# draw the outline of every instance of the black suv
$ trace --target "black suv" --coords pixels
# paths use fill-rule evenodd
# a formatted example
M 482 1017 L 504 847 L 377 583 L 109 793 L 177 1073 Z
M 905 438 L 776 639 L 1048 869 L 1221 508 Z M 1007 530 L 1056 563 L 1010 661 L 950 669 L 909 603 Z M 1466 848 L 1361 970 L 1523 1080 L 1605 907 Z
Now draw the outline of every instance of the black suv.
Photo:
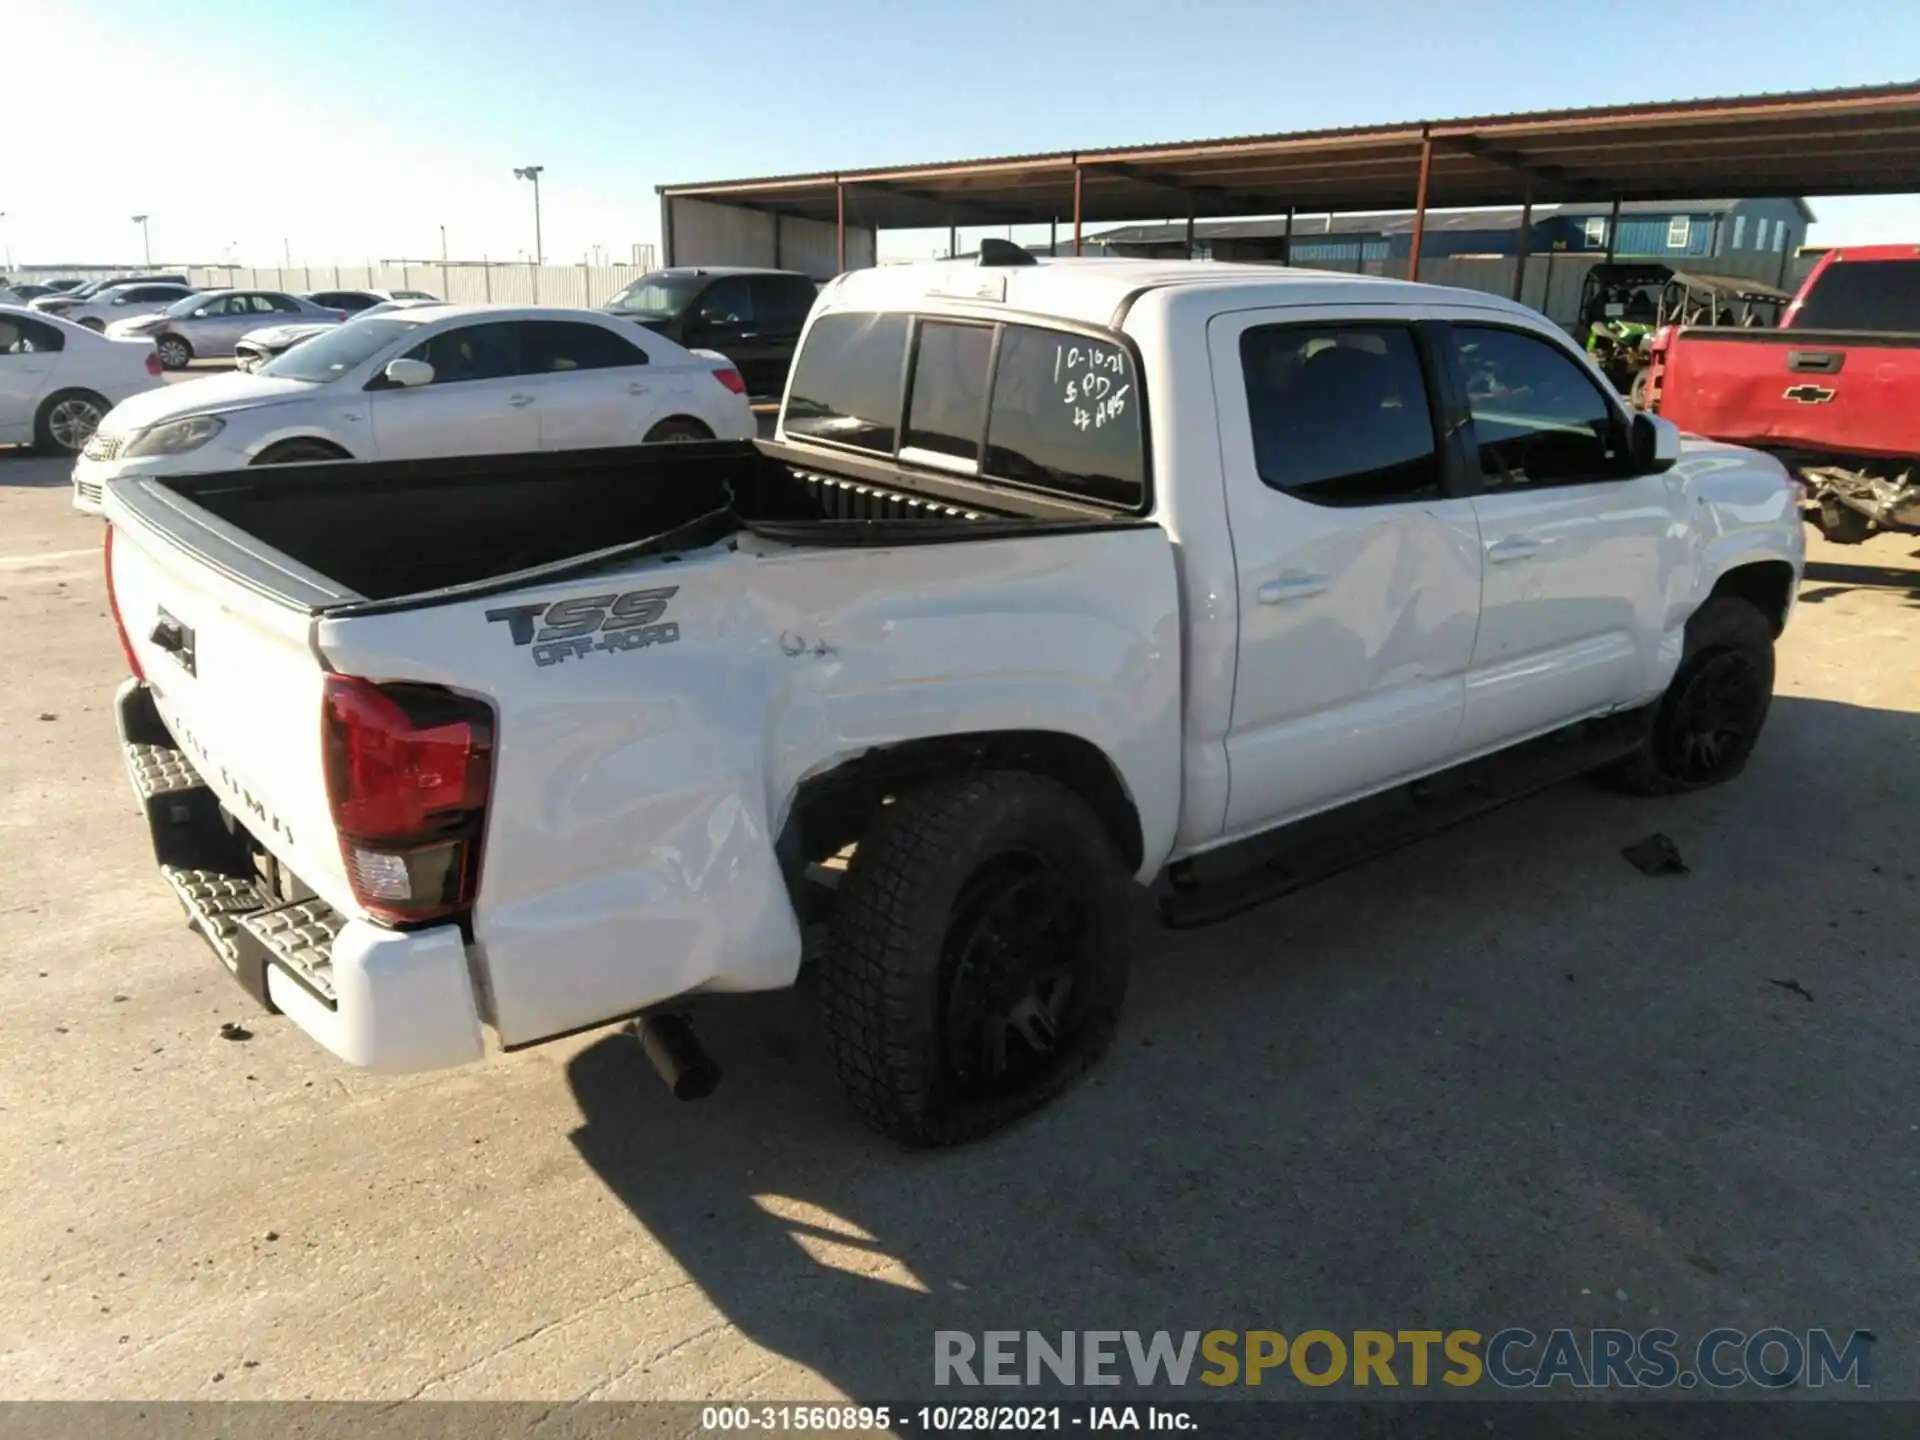
M 649 272 L 612 298 L 603 309 L 653 330 L 687 348 L 715 350 L 729 358 L 741 372 L 750 396 L 778 396 L 783 390 L 804 324 L 819 290 L 812 278 L 797 272 L 736 267 L 677 267 Z

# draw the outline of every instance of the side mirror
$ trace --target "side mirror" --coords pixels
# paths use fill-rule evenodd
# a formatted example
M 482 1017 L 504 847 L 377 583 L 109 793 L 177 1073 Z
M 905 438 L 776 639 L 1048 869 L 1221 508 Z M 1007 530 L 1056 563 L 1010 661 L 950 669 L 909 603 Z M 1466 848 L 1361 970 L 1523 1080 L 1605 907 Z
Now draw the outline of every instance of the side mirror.
M 123 296 L 117 296 L 108 303 L 115 306 L 122 306 L 129 303 L 127 297 Z
M 390 361 L 383 372 L 387 382 L 401 388 L 415 388 L 432 384 L 435 377 L 434 367 L 428 362 L 407 358 L 401 358 Z
M 1633 474 L 1657 474 L 1669 470 L 1677 463 L 1681 453 L 1681 432 L 1675 424 L 1657 415 L 1642 411 L 1633 414 L 1630 424 L 1629 455 Z

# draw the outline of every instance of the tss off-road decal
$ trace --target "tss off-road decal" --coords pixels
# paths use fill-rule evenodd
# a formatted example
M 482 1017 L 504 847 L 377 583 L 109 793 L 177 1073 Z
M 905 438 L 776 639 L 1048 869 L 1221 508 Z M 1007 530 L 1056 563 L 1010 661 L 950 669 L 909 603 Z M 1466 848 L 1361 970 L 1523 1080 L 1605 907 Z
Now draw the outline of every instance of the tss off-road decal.
M 512 606 L 486 611 L 488 622 L 505 621 L 515 646 L 531 646 L 536 666 L 544 667 L 596 653 L 627 651 L 676 642 L 680 638 L 678 624 L 662 620 L 677 585 L 650 589 L 569 598 L 554 602 Z

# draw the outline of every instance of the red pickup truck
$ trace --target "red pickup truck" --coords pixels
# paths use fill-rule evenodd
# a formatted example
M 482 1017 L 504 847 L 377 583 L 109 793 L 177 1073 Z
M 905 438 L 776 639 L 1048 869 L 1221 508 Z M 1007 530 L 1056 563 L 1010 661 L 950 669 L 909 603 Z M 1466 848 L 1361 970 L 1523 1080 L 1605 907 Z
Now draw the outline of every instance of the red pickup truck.
M 1828 252 L 1811 272 L 1776 329 L 1668 328 L 1653 336 L 1646 405 L 1689 432 L 1767 450 L 1783 461 L 1805 486 L 1810 516 L 1829 540 L 1857 544 L 1879 530 L 1920 531 L 1920 244 L 1840 248 Z

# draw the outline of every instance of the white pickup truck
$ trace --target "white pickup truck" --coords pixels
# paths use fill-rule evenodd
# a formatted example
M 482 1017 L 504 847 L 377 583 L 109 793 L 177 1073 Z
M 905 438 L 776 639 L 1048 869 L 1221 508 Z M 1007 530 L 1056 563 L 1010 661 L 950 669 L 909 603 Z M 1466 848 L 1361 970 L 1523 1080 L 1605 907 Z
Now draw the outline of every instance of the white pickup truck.
M 1219 264 L 1094 261 L 903 266 L 842 275 L 810 316 L 773 441 L 382 465 L 323 465 L 113 481 L 106 496 L 111 607 L 133 674 L 118 696 L 121 732 L 164 875 L 244 987 L 351 1065 L 412 1072 L 528 1045 L 628 1017 L 681 1094 L 706 1089 L 714 1073 L 682 1015 L 688 997 L 818 982 L 835 1062 L 865 1120 L 912 1144 L 964 1141 L 1058 1094 L 1111 1040 L 1127 981 L 1130 881 L 1157 886 L 1175 924 L 1224 914 L 1512 794 L 1595 768 L 1641 794 L 1714 784 L 1741 770 L 1762 727 L 1804 553 L 1796 490 L 1778 463 L 1628 412 L 1587 359 L 1539 314 L 1487 295 L 1358 277 Z

